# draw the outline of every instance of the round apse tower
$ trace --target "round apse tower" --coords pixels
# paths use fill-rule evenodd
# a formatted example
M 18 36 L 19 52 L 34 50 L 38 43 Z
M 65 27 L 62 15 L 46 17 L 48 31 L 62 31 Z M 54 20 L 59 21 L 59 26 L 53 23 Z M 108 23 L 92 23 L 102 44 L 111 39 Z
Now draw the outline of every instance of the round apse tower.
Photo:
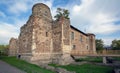
M 52 18 L 50 10 L 50 8 L 46 5 L 42 3 L 38 3 L 34 5 L 32 9 L 32 15 L 37 16 L 42 16 L 47 18 L 51 20 Z

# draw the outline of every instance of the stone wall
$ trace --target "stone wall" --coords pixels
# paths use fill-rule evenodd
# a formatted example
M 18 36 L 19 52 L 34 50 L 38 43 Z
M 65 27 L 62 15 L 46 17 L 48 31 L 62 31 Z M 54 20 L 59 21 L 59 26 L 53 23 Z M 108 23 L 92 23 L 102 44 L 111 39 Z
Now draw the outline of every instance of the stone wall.
M 86 34 L 88 35 L 89 41 L 89 47 L 91 52 L 93 52 L 93 54 L 96 54 L 96 48 L 95 39 L 95 35 L 90 33 Z
M 62 16 L 59 20 L 54 22 L 53 27 L 53 57 L 52 55 L 53 59 L 53 62 L 56 63 L 64 65 L 67 64 L 69 64 L 74 61 L 72 59 L 70 56 L 70 50 L 71 52 L 70 45 L 70 35 L 69 37 L 70 33 L 70 20 L 63 17 Z
M 71 36 L 73 31 L 74 35 L 74 39 L 71 38 L 71 46 L 72 50 L 86 51 L 90 50 L 89 49 L 88 44 L 88 40 L 86 39 L 88 39 L 87 35 L 85 35 L 81 33 L 80 32 L 75 30 L 76 29 L 71 28 Z M 75 44 L 75 48 L 74 46 Z
M 61 43 L 62 45 L 62 40 L 61 42 L 62 38 L 62 24 L 61 26 L 60 21 L 55 21 L 52 26 L 53 36 L 52 34 L 53 42 L 53 53 L 58 53 L 62 52 L 62 48 L 61 50 L 62 46 Z
M 72 51 L 70 52 L 74 53 L 78 53 L 82 55 L 92 54 L 96 54 L 96 50 L 95 41 L 95 35 L 93 34 L 87 33 L 89 34 L 84 33 L 76 28 L 72 26 L 71 27 L 71 45 Z M 72 33 L 74 33 L 74 37 L 73 39 Z
M 23 26 L 22 25 L 21 30 L 19 38 L 19 54 L 21 55 L 22 59 L 24 59 L 28 61 L 34 62 L 38 61 L 42 61 L 42 62 L 46 60 L 46 61 L 50 61 L 49 60 L 51 56 L 52 46 L 52 17 L 50 13 L 50 9 L 48 8 L 49 7 L 41 3 L 37 3 L 39 4 L 34 5 L 32 9 L 32 14 L 29 19 L 27 23 Z
M 33 19 L 32 18 L 34 17 L 31 16 L 27 23 L 21 27 L 19 38 L 18 37 L 19 43 L 19 55 L 21 55 L 21 58 L 26 60 L 29 61 L 31 60 L 32 51 L 31 47 L 32 49 L 32 36 L 33 32 L 32 34 L 33 30 L 33 27 L 32 22 L 33 24 Z
M 16 56 L 18 52 L 18 40 L 14 38 L 11 38 L 9 42 L 9 50 L 8 55 L 11 56 Z

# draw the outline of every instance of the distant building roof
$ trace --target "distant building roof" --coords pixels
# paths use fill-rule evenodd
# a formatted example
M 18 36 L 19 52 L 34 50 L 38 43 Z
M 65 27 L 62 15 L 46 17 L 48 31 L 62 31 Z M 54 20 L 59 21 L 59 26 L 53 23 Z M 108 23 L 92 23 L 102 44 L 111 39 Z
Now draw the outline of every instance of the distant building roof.
M 87 36 L 87 34 L 78 29 L 71 25 L 70 26 L 70 27 L 79 32 Z
M 95 37 L 95 34 L 91 33 L 85 33 L 82 31 L 78 29 L 71 25 L 70 26 L 71 28 L 83 34 L 84 35 L 89 36 L 90 35 L 94 35 Z

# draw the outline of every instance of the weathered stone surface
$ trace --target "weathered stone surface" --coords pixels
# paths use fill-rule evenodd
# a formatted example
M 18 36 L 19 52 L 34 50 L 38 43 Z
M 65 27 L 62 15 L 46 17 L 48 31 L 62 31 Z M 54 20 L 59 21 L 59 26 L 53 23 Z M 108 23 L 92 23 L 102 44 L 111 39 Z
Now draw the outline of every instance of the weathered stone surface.
M 18 40 L 14 38 L 11 38 L 9 42 L 9 53 L 8 51 L 9 55 L 10 56 L 16 56 L 18 52 Z

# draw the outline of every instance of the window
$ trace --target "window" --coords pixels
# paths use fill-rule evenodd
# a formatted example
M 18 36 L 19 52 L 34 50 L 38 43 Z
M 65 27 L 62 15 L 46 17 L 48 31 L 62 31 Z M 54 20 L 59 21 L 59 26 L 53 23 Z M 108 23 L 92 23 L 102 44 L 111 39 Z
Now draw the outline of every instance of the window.
M 46 37 L 48 37 L 48 32 L 46 32 Z
M 71 32 L 71 39 L 74 40 L 74 32 Z
M 89 38 L 87 36 L 86 40 L 87 44 L 89 42 Z
M 49 15 L 48 14 L 47 10 L 46 12 L 45 10 L 45 16 Z
M 75 49 L 76 47 L 76 45 L 72 45 L 72 49 Z
M 83 40 L 82 35 L 80 35 L 80 42 L 84 41 Z
M 87 48 L 88 50 L 88 45 Z

